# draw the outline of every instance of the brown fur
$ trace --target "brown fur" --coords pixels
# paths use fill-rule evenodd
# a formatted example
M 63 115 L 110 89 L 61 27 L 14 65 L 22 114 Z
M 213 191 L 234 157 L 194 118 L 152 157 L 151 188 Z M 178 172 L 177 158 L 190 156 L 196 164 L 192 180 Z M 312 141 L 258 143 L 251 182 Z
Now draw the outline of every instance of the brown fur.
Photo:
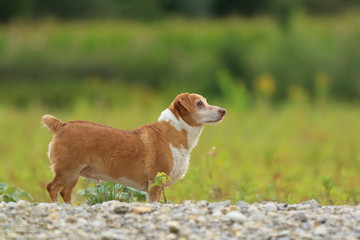
M 120 177 L 124 177 L 133 181 L 143 188 L 139 190 L 147 190 L 149 180 L 153 180 L 158 172 L 164 172 L 169 174 L 172 168 L 172 163 L 168 160 L 171 156 L 168 141 L 173 142 L 174 145 L 179 145 L 181 140 L 176 139 L 174 136 L 176 129 L 170 128 L 166 122 L 162 123 L 155 123 L 143 126 L 133 131 L 121 130 L 102 125 L 84 121 L 72 121 L 63 125 L 61 129 L 56 128 L 51 130 L 56 133 L 51 145 L 51 149 L 49 153 L 55 177 L 53 181 L 48 184 L 47 189 L 49 190 L 52 201 L 57 201 L 57 191 L 61 188 L 65 186 L 64 193 L 64 201 L 71 199 L 70 194 L 77 181 L 79 176 L 89 177 L 101 175 L 105 175 L 115 179 Z M 164 140 L 163 133 L 169 133 L 169 138 Z M 60 124 L 56 124 L 52 126 L 57 126 Z
M 42 118 L 42 123 L 53 133 L 55 133 L 65 124 L 62 122 L 58 119 L 50 115 L 44 115 Z

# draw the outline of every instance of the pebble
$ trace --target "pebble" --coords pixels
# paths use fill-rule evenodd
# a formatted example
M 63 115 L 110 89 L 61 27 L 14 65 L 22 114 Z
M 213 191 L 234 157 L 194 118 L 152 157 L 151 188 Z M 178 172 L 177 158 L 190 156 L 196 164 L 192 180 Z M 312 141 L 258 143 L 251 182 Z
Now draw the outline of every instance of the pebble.
M 6 222 L 8 218 L 4 213 L 0 213 L 0 223 L 2 223 Z
M 72 217 L 68 217 L 67 219 L 66 217 L 66 222 L 67 222 L 71 224 L 74 224 L 78 221 Z
M 295 220 L 302 222 L 306 222 L 307 220 L 307 218 L 304 212 L 296 212 L 294 216 Z
M 209 205 L 209 202 L 205 200 L 201 200 L 199 201 L 195 204 L 199 207 L 205 207 Z
M 259 211 L 259 210 L 256 206 L 252 205 L 250 207 L 249 205 L 248 211 L 251 213 L 255 213 Z
M 48 219 L 55 220 L 59 218 L 59 216 L 58 212 L 55 212 L 51 214 L 47 217 L 50 218 Z
M 212 214 L 213 217 L 218 218 L 221 216 L 223 216 L 223 213 L 221 211 L 217 210 L 218 211 L 214 211 Z
M 87 224 L 87 220 L 84 218 L 81 218 L 77 219 L 77 224 L 79 225 L 83 225 Z
M 243 201 L 239 201 L 236 203 L 236 207 L 237 205 L 238 207 L 248 209 L 250 205 L 249 203 Z
M 184 202 L 183 200 L 183 205 L 186 206 L 190 206 L 195 204 L 196 202 L 192 200 L 185 200 Z
M 180 230 L 179 227 L 180 226 L 178 222 L 174 221 L 170 221 L 168 224 L 170 234 L 171 233 L 178 234 Z
M 17 204 L 14 202 L 10 202 L 7 204 L 7 208 L 9 209 L 13 209 L 17 207 Z
M 312 208 L 319 208 L 321 205 L 314 199 L 301 203 L 302 205 L 306 205 L 306 204 L 308 205 Z
M 19 200 L 17 203 L 17 207 L 22 208 L 24 208 L 29 205 L 29 202 L 24 200 Z
M 14 232 L 11 232 L 7 234 L 7 237 L 10 239 L 16 239 L 20 237 L 20 235 Z
M 269 211 L 274 212 L 278 210 L 278 208 L 275 203 L 271 202 L 267 203 L 266 202 L 265 206 L 264 206 L 267 211 Z
M 209 208 L 225 208 L 230 206 L 231 202 L 230 200 L 226 200 L 228 201 L 219 202 L 209 203 Z
M 233 211 L 230 212 L 225 215 L 231 220 L 231 221 L 241 223 L 245 222 L 247 218 L 246 217 L 246 216 L 239 212 Z
M 160 213 L 165 215 L 170 213 L 171 212 L 171 208 L 166 206 L 162 207 L 159 211 Z
M 152 212 L 151 208 L 147 207 L 135 207 L 132 209 L 135 214 L 151 213 Z
M 322 226 L 319 226 L 315 228 L 314 233 L 316 235 L 326 236 L 328 233 L 328 229 L 327 231 L 326 227 Z
M 208 219 L 204 216 L 198 216 L 196 220 L 199 222 L 203 223 L 207 222 Z
M 61 205 L 46 203 L 30 203 L 26 201 L 20 201 L 16 203 L 0 203 L 0 239 L 102 239 L 106 240 L 115 239 L 175 239 L 179 240 L 228 239 L 328 239 L 360 239 L 360 206 L 322 206 L 314 200 L 296 204 L 269 202 L 251 204 L 241 201 L 233 205 L 228 201 L 208 203 L 205 199 L 197 202 L 191 200 L 178 204 L 160 204 L 124 203 L 113 201 L 92 206 L 84 205 L 74 207 L 67 204 Z
M 233 205 L 229 207 L 229 211 L 237 211 L 239 208 L 237 206 L 233 206 Z
M 128 212 L 129 212 L 129 207 L 125 206 L 117 206 L 119 207 L 115 207 L 113 211 L 114 211 L 114 213 L 120 214 L 124 214 Z

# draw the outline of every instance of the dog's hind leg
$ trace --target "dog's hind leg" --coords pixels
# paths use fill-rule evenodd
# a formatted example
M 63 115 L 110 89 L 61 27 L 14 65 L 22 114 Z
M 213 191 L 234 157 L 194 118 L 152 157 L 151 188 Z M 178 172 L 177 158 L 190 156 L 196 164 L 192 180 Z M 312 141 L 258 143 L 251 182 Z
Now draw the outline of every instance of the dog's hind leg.
M 47 191 L 49 192 L 50 198 L 53 203 L 57 202 L 59 205 L 58 194 L 58 193 L 61 187 L 62 187 L 67 184 L 65 183 L 64 185 L 64 177 L 58 176 L 60 175 L 55 174 L 55 176 L 46 186 Z
M 71 196 L 73 188 L 74 188 L 78 181 L 79 177 L 76 177 L 75 179 L 66 185 L 61 188 L 60 190 L 60 194 L 62 197 L 65 203 L 73 205 L 72 204 Z
M 49 193 L 52 202 L 56 202 L 59 203 L 58 198 L 58 194 L 61 189 L 63 200 L 68 203 L 71 202 L 71 192 L 73 188 L 76 184 L 79 177 L 79 174 L 80 170 L 78 169 L 71 169 L 67 168 L 61 170 L 57 169 L 53 169 L 54 171 L 54 177 L 46 186 L 46 188 Z

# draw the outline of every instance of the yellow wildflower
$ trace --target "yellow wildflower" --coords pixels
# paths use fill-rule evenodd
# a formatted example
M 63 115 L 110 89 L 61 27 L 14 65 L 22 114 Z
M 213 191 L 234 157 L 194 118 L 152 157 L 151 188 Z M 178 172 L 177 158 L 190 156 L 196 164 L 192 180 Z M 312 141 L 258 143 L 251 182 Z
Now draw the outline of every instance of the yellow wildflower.
M 276 89 L 276 87 L 275 82 L 273 76 L 267 73 L 266 73 L 259 76 L 255 79 L 255 89 L 259 92 L 267 96 L 271 96 L 275 93 Z

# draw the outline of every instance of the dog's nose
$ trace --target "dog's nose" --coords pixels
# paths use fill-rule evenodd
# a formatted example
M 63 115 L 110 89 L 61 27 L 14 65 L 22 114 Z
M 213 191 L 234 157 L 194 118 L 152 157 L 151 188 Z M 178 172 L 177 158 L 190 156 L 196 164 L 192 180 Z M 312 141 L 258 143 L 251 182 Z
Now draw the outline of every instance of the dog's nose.
M 226 111 L 226 110 L 221 108 L 221 109 L 218 110 L 221 115 L 225 115 Z

